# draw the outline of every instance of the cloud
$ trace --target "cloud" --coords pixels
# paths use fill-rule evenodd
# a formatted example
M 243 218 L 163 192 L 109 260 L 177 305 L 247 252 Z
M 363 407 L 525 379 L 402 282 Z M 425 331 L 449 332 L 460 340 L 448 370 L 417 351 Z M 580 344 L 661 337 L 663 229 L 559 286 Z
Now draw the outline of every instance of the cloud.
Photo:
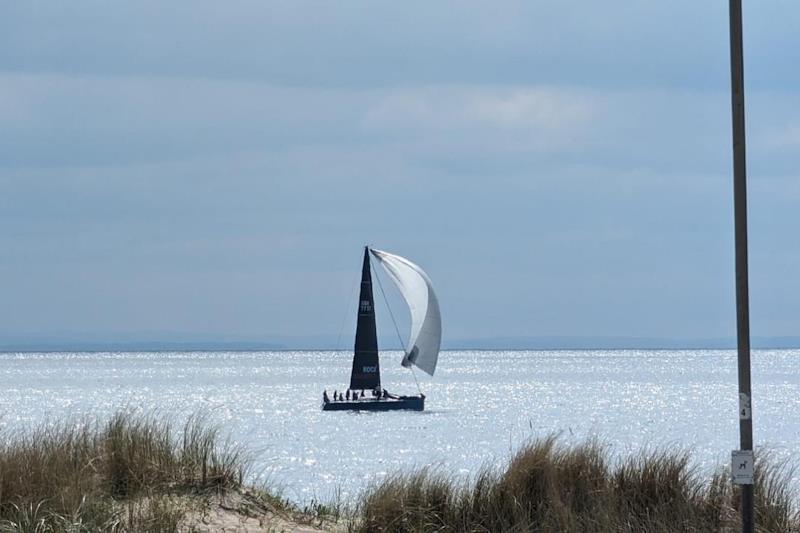
M 286 333 L 329 332 L 339 326 L 341 301 L 365 241 L 409 255 L 428 268 L 439 288 L 450 332 L 456 336 L 540 335 L 725 336 L 732 333 L 730 173 L 730 108 L 725 4 L 719 3 L 612 3 L 520 2 L 319 4 L 302 2 L 182 3 L 144 2 L 120 5 L 97 1 L 83 4 L 8 3 L 0 20 L 0 273 L 0 291 L 11 304 L 0 310 L 0 323 L 21 331 L 71 328 L 80 330 L 207 329 Z M 747 11 L 748 123 L 753 287 L 759 287 L 758 334 L 787 334 L 768 315 L 794 316 L 800 287 L 789 274 L 796 264 L 798 136 L 798 71 L 790 61 L 800 9 L 780 2 Z
M 321 89 L 304 90 L 259 83 L 203 79 L 158 77 L 104 77 L 77 75 L 56 75 L 0 74 L 0 116 L 6 126 L 0 134 L 0 165 L 78 165 L 134 163 L 262 148 L 273 149 L 299 142 L 310 142 L 331 136 L 331 128 L 350 121 L 363 103 L 361 93 Z
M 540 0 L 505 2 L 500 6 L 493 2 L 376 2 L 347 6 L 307 1 L 267 2 L 240 1 L 223 6 L 211 1 L 142 2 L 129 5 L 111 5 L 97 0 L 69 6 L 54 2 L 4 4 L 0 25 L 0 67 L 14 71 L 76 73 L 115 76 L 174 76 L 265 81 L 278 85 L 376 88 L 404 84 L 547 84 L 616 87 L 724 87 L 727 83 L 727 15 L 724 4 L 678 1 L 667 4 L 616 2 L 593 3 Z M 790 49 L 798 15 L 786 6 L 748 10 L 749 49 L 773 67 L 781 60 L 768 52 Z M 763 68 L 757 78 L 771 85 L 791 86 L 797 79 L 796 68 Z
M 525 148 L 530 150 L 560 148 L 579 139 L 600 112 L 597 101 L 589 94 L 565 88 L 526 87 L 510 88 L 436 86 L 412 90 L 408 89 L 386 90 L 376 104 L 367 111 L 362 125 L 368 132 L 388 135 L 404 133 L 408 136 L 421 136 L 447 143 L 452 140 L 464 142 L 470 137 L 474 144 L 504 145 L 507 150 Z
M 765 146 L 771 148 L 779 149 L 800 147 L 800 124 L 796 124 L 780 128 L 773 129 L 765 134 L 763 141 Z

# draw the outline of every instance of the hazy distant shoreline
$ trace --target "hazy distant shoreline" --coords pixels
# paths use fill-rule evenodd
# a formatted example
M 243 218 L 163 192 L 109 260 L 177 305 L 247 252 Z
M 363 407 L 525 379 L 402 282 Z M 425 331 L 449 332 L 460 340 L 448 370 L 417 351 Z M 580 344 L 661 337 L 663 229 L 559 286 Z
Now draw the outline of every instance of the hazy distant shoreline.
M 54 338 L 38 339 L 30 337 L 10 337 L 4 338 L 0 337 L 0 352 L 103 352 L 108 351 L 131 352 L 186 351 L 289 351 L 350 350 L 351 339 L 337 341 L 334 337 L 322 336 L 310 338 L 276 337 L 272 340 L 215 340 L 211 339 L 191 340 L 171 340 L 167 339 L 145 340 L 134 339 L 124 340 L 77 338 Z M 736 338 L 678 339 L 623 337 L 499 337 L 480 339 L 457 339 L 443 342 L 443 350 L 631 350 L 736 349 Z M 789 349 L 800 348 L 800 337 L 754 337 L 751 344 L 753 349 Z M 399 350 L 396 339 L 381 339 L 382 350 Z

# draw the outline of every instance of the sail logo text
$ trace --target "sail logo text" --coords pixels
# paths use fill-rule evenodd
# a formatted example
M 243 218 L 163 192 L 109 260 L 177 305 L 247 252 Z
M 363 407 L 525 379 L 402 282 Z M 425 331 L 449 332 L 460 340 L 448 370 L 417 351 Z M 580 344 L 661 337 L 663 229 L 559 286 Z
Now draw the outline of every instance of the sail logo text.
M 362 369 L 363 373 L 373 373 L 377 372 L 377 366 L 363 366 Z
M 367 300 L 362 300 L 360 303 L 360 311 L 363 312 L 371 312 L 372 308 L 371 302 Z

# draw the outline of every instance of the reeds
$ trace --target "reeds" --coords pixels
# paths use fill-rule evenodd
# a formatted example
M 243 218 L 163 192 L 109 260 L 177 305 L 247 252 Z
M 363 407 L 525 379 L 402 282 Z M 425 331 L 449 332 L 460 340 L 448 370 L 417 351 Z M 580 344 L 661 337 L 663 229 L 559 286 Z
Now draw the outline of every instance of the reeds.
M 684 451 L 653 450 L 622 460 L 613 460 L 609 449 L 594 440 L 575 446 L 566 446 L 552 436 L 531 443 L 518 451 L 504 469 L 486 468 L 470 482 L 455 482 L 443 472 L 427 469 L 391 476 L 367 492 L 358 504 L 351 529 L 360 532 L 416 532 L 421 531 L 454 532 L 582 532 L 586 531 L 607 532 L 717 532 L 737 530 L 739 492 L 731 484 L 728 471 L 721 470 L 704 479 L 691 465 L 690 455 Z M 762 456 L 756 465 L 756 507 L 758 531 L 788 533 L 800 531 L 800 519 L 791 486 L 792 469 L 786 464 L 773 461 L 767 456 Z
M 104 424 L 74 424 L 44 425 L 32 431 L 3 437 L 0 447 L 0 531 L 175 531 L 183 513 L 173 495 L 238 486 L 242 481 L 247 463 L 238 449 L 221 442 L 217 431 L 201 418 L 192 417 L 179 433 L 167 422 L 156 417 L 119 413 Z

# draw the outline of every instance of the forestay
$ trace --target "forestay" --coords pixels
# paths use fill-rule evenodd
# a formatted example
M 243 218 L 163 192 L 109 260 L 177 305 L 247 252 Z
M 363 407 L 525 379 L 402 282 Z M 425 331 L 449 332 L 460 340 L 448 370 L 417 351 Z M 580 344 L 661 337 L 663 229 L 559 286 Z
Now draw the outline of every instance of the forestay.
M 438 301 L 429 278 L 419 266 L 404 258 L 387 252 L 371 249 L 372 253 L 377 259 L 399 289 L 409 308 L 411 316 L 411 331 L 402 365 L 407 368 L 413 364 L 432 376 L 436 369 L 441 340 L 441 318 Z

